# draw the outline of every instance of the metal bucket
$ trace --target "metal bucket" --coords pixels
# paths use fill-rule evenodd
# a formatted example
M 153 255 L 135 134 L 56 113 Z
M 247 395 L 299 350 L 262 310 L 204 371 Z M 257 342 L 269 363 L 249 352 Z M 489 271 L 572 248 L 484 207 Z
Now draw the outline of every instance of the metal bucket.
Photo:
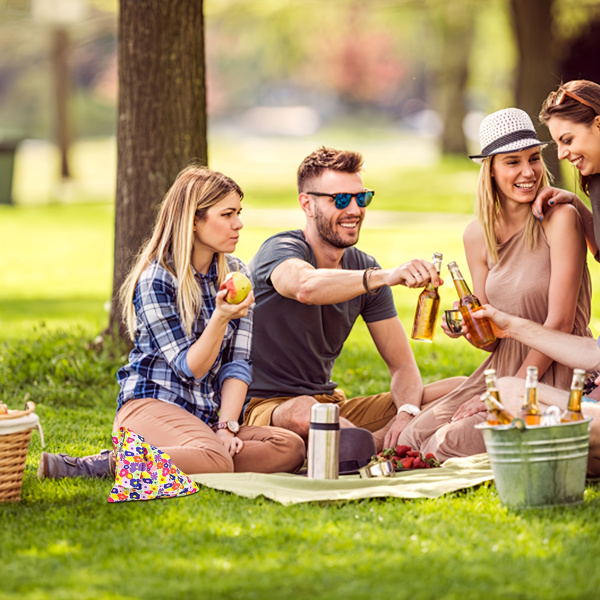
M 485 423 L 476 426 L 482 432 L 492 468 L 497 489 L 502 504 L 511 508 L 522 508 L 577 504 L 583 502 L 589 446 L 589 433 L 591 418 L 580 421 L 546 426 L 542 425 L 521 430 L 511 425 L 497 426 L 489 426 Z

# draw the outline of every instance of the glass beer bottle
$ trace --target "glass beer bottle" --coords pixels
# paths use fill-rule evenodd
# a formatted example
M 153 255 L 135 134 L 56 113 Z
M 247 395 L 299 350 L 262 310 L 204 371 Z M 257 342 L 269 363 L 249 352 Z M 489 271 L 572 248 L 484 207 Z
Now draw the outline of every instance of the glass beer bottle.
M 586 372 L 581 369 L 574 369 L 570 395 L 567 409 L 561 414 L 561 423 L 583 420 L 584 417 L 581 411 L 581 404 L 582 400 L 584 383 Z
M 440 300 L 438 289 L 430 283 L 424 289 L 419 296 L 411 336 L 414 340 L 430 342 L 433 340 L 439 310 Z M 434 253 L 432 262 L 438 274 L 440 273 L 443 253 Z
M 495 398 L 501 406 L 500 396 L 497 384 L 496 369 L 488 369 L 484 371 L 486 388 L 486 392 Z M 487 423 L 490 425 L 496 425 L 500 424 L 496 411 L 492 410 L 488 407 L 488 412 Z M 485 400 L 484 403 L 488 406 Z
M 521 405 L 520 415 L 526 425 L 539 425 L 541 420 L 541 411 L 539 408 L 537 398 L 538 369 L 534 366 L 527 367 L 526 382 L 526 389 L 522 407 Z
M 514 417 L 502 404 L 495 396 L 488 391 L 486 391 L 481 397 L 481 399 L 484 403 L 490 414 L 493 415 L 494 419 L 488 419 L 487 423 L 490 425 L 508 425 L 513 421 Z
M 472 294 L 459 269 L 456 262 L 450 262 L 448 267 L 454 282 L 459 298 L 459 308 L 466 326 L 471 337 L 472 343 L 479 348 L 483 348 L 496 340 L 489 319 L 473 319 L 471 314 L 481 309 L 481 304 L 478 298 Z

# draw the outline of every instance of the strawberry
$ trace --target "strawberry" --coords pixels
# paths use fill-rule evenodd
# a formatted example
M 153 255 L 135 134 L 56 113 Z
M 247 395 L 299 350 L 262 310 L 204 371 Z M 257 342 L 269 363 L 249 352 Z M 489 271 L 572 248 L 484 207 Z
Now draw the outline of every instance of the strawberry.
M 406 453 L 407 456 L 416 458 L 419 457 L 420 457 L 420 453 L 417 451 L 411 450 Z
M 411 447 L 406 445 L 397 445 L 395 448 L 395 454 L 400 458 L 404 458 L 411 449 Z
M 412 468 L 417 469 L 419 469 L 426 468 L 426 464 L 419 455 L 414 460 L 412 467 Z
M 413 464 L 415 459 L 412 457 L 405 457 L 399 461 L 403 469 L 409 469 L 413 468 Z

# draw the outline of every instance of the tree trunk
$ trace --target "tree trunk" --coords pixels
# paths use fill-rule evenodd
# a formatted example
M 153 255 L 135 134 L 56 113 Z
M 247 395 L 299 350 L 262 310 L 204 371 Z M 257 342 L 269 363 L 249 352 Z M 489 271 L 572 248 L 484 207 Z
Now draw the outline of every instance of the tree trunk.
M 71 83 L 69 63 L 70 42 L 68 32 L 63 28 L 59 27 L 52 30 L 52 64 L 55 104 L 56 130 L 55 134 L 60 156 L 60 172 L 63 180 L 70 178 L 70 173 L 68 157 L 71 135 L 69 124 L 69 99 L 71 88 Z
M 467 144 L 463 128 L 463 124 L 466 113 L 465 94 L 468 81 L 470 56 L 474 29 L 474 7 L 469 3 L 447 3 L 430 6 L 430 18 L 440 42 L 439 53 L 435 61 L 436 67 L 434 71 L 431 92 L 444 126 L 441 139 L 441 149 L 444 154 L 453 153 L 464 155 L 468 153 Z
M 119 33 L 119 99 L 117 137 L 117 193 L 116 197 L 113 288 L 109 329 L 123 334 L 118 297 L 119 290 L 135 257 L 152 230 L 157 206 L 181 169 L 191 163 L 207 164 L 203 1 L 197 0 L 120 0 Z
M 513 24 L 519 56 L 517 67 L 516 86 L 516 106 L 526 111 L 531 117 L 535 124 L 541 139 L 550 140 L 550 135 L 546 127 L 539 124 L 538 117 L 544 99 L 559 84 L 558 65 L 559 41 L 553 33 L 555 27 L 552 14 L 554 0 L 511 0 L 511 4 Z M 544 158 L 555 179 L 555 183 L 560 184 L 561 179 L 557 152 L 551 147 L 544 154 Z

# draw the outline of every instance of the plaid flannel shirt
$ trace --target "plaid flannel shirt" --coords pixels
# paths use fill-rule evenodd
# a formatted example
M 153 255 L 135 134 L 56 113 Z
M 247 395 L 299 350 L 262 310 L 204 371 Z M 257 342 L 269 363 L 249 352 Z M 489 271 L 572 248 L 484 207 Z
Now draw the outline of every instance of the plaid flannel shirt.
M 250 359 L 253 307 L 249 311 L 247 317 L 230 321 L 218 355 L 210 370 L 200 379 L 195 378 L 187 363 L 187 352 L 191 345 L 200 337 L 215 309 L 215 298 L 217 291 L 217 265 L 214 259 L 206 275 L 195 272 L 195 278 L 202 291 L 202 308 L 193 325 L 191 337 L 186 334 L 177 309 L 176 298 L 178 283 L 171 273 L 155 262 L 142 273 L 136 286 L 133 300 L 137 316 L 137 328 L 135 336 L 135 345 L 129 356 L 129 363 L 118 371 L 117 379 L 121 387 L 117 402 L 119 410 L 126 401 L 136 398 L 153 398 L 178 404 L 210 425 L 218 421 L 218 413 L 220 406 L 220 391 L 225 380 L 229 378 L 239 379 L 249 384 L 251 380 L 251 363 Z M 230 270 L 238 270 L 250 277 L 250 273 L 245 264 L 235 257 L 226 255 Z

